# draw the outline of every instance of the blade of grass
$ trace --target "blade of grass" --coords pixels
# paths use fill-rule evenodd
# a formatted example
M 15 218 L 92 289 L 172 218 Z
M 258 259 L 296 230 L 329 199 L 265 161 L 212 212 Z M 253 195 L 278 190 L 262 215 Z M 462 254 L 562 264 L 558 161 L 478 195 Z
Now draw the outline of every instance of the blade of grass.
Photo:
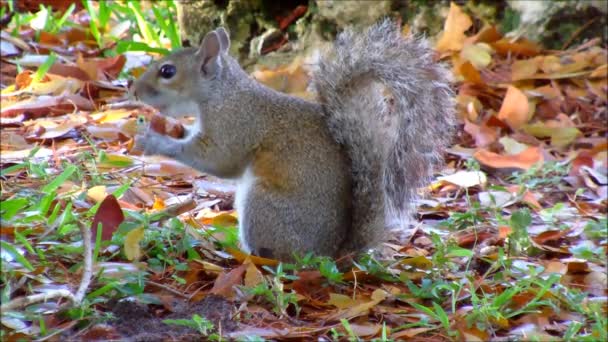
M 149 24 L 146 21 L 139 5 L 135 5 L 135 2 L 129 2 L 128 6 L 134 13 L 139 30 L 146 43 L 151 45 L 153 44 L 158 47 L 162 46 L 161 45 L 159 37 Z
M 75 8 L 75 3 L 72 3 L 65 12 L 59 19 L 55 21 L 52 33 L 57 33 L 64 25 L 67 20 L 71 15 L 73 12 Z
M 57 58 L 57 57 L 52 51 L 51 53 L 47 58 L 44 63 L 42 63 L 34 75 L 33 80 L 34 82 L 38 82 L 43 79 L 46 74 Z
M 41 191 L 47 194 L 56 190 L 77 170 L 77 167 L 73 165 L 69 165 L 60 175 L 51 182 L 44 186 Z
M 141 51 L 153 53 L 157 53 L 163 55 L 167 55 L 170 51 L 164 48 L 158 48 L 152 47 L 145 43 L 132 41 L 119 41 L 116 46 L 116 50 L 118 54 L 121 54 L 130 51 Z
M 24 267 L 30 271 L 33 271 L 34 269 L 33 267 L 25 257 L 19 253 L 15 247 L 7 242 L 2 240 L 0 240 L 0 245 L 3 250 L 7 252 L 18 262 Z
M 90 27 L 91 33 L 95 39 L 99 47 L 102 48 L 102 43 L 101 34 L 99 28 L 99 20 L 97 14 L 97 13 L 94 8 L 93 3 L 91 0 L 85 0 L 87 1 L 83 1 L 83 3 L 90 17 Z

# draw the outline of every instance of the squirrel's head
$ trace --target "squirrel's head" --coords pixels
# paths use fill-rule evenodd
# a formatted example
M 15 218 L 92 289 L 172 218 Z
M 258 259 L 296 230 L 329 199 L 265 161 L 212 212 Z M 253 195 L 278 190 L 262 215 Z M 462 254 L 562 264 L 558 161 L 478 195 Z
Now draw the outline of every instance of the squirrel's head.
M 224 75 L 222 71 L 227 65 L 225 62 L 230 44 L 228 33 L 221 27 L 206 34 L 198 48 L 187 48 L 173 53 L 150 65 L 144 74 L 135 81 L 130 91 L 135 97 L 149 105 L 158 109 L 162 114 L 177 117 L 189 115 L 199 116 L 200 105 L 206 103 L 205 94 L 211 98 L 219 91 L 218 86 L 227 80 L 222 79 Z

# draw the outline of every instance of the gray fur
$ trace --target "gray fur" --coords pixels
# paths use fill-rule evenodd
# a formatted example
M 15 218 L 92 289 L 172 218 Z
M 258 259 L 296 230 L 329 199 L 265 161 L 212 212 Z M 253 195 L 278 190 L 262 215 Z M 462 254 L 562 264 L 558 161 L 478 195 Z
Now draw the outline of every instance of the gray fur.
M 145 153 L 166 155 L 201 171 L 220 177 L 241 179 L 236 202 L 243 248 L 252 253 L 288 261 L 296 254 L 311 253 L 336 257 L 346 252 L 358 252 L 381 241 L 392 216 L 404 220 L 417 187 L 424 185 L 441 148 L 447 143 L 452 128 L 453 106 L 446 70 L 431 60 L 431 51 L 422 40 L 401 37 L 394 23 L 386 21 L 372 27 L 363 35 L 348 31 L 340 35 L 334 48 L 322 59 L 313 75 L 313 82 L 320 104 L 312 103 L 271 90 L 250 78 L 222 47 L 230 45 L 228 35 L 217 30 L 221 46 L 216 68 L 209 74 L 200 67 L 206 62 L 195 49 L 186 49 L 172 54 L 151 67 L 134 85 L 134 93 L 142 100 L 158 108 L 165 114 L 179 116 L 184 110 L 196 112 L 197 121 L 183 139 L 176 139 L 148 130 L 143 140 Z M 178 72 L 174 79 L 159 79 L 158 68 L 164 64 L 176 65 Z M 386 100 L 385 87 L 390 91 L 393 104 Z
M 373 245 L 382 239 L 390 218 L 396 218 L 403 224 L 409 215 L 410 205 L 419 187 L 426 185 L 434 164 L 441 159 L 439 153 L 447 144 L 452 134 L 454 122 L 454 106 L 448 71 L 444 67 L 433 60 L 433 53 L 424 39 L 402 36 L 397 25 L 388 19 L 371 27 L 363 34 L 348 30 L 339 35 L 333 48 L 325 53 L 313 74 L 313 87 L 327 113 L 329 127 L 338 142 L 346 147 L 352 166 L 354 184 L 353 193 L 354 215 L 349 237 L 344 246 L 345 250 L 357 251 Z M 389 101 L 381 92 L 386 89 L 389 94 Z

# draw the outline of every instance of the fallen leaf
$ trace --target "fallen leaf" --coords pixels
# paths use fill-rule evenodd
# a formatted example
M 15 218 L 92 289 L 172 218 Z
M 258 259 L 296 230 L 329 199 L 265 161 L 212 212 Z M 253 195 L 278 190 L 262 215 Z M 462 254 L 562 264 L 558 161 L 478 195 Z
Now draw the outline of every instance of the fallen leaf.
M 516 155 L 526 150 L 529 146 L 521 143 L 516 140 L 506 136 L 499 138 L 499 140 L 500 144 L 504 147 L 503 148 L 508 155 Z
M 96 203 L 102 202 L 106 197 L 107 195 L 106 186 L 104 185 L 98 185 L 100 186 L 95 186 L 87 190 L 87 198 L 91 199 Z
M 486 184 L 487 178 L 484 172 L 480 171 L 459 171 L 451 175 L 447 176 L 438 177 L 438 181 L 447 182 L 458 186 L 463 188 L 467 188 L 480 185 L 482 186 Z
M 518 60 L 514 61 L 511 67 L 511 81 L 515 82 L 518 81 L 532 78 L 537 72 L 539 67 L 538 64 L 538 59 L 534 58 L 532 59 Z
M 507 123 L 511 128 L 515 130 L 519 128 L 529 121 L 530 117 L 529 113 L 530 107 L 527 96 L 523 92 L 515 87 L 510 85 L 508 89 L 497 117 Z
M 124 220 L 124 215 L 120 206 L 115 196 L 110 194 L 102 201 L 94 217 L 91 225 L 92 233 L 92 238 L 95 239 L 99 224 L 101 224 L 101 237 L 102 241 L 106 241 L 111 240 L 113 234 Z
M 508 168 L 512 168 L 526 170 L 537 164 L 542 164 L 544 159 L 542 155 L 540 147 L 530 147 L 520 153 L 515 155 L 502 155 L 483 149 L 478 150 L 474 153 L 474 157 L 477 161 L 486 166 L 498 169 Z
M 143 239 L 144 235 L 144 227 L 139 227 L 130 231 L 125 235 L 124 244 L 124 249 L 125 255 L 129 261 L 137 260 L 142 256 L 141 249 L 139 242 Z
M 361 303 L 361 301 L 358 301 L 349 296 L 344 295 L 342 294 L 334 293 L 330 293 L 329 296 L 330 297 L 328 301 L 327 302 L 328 305 L 332 305 L 340 309 L 346 309 L 350 307 L 352 307 Z
M 247 264 L 242 264 L 227 273 L 220 273 L 216 279 L 212 288 L 209 293 L 219 295 L 224 297 L 228 299 L 234 298 L 236 294 L 234 290 L 234 286 L 242 284 L 243 275 L 246 270 L 248 266 Z
M 490 127 L 482 123 L 481 125 L 477 125 L 473 123 L 468 120 L 465 120 L 464 130 L 469 134 L 475 139 L 475 143 L 477 147 L 485 147 L 493 143 L 498 139 L 499 135 L 499 130 L 495 127 Z
M 464 42 L 466 38 L 465 33 L 472 25 L 472 21 L 468 15 L 462 11 L 462 9 L 455 3 L 451 1 L 449 12 L 445 22 L 443 32 L 435 47 L 438 52 L 458 51 L 462 49 Z
M 478 43 L 471 45 L 465 45 L 462 49 L 460 53 L 461 57 L 465 60 L 469 62 L 478 70 L 486 68 L 492 61 L 492 55 L 491 57 L 492 48 L 488 45 L 484 43 Z
M 249 288 L 252 288 L 256 286 L 264 281 L 264 278 L 262 274 L 257 267 L 256 267 L 254 263 L 249 260 L 246 260 L 245 263 L 247 266 L 245 273 L 244 280 L 244 285 Z

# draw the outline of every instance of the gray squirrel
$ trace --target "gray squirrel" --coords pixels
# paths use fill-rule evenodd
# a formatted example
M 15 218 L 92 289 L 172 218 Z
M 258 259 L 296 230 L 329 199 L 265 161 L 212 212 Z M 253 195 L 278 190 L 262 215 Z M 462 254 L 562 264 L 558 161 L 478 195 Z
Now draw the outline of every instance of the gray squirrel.
M 375 246 L 386 238 L 388 229 L 396 225 L 405 226 L 417 188 L 426 185 L 434 164 L 440 160 L 440 153 L 450 140 L 454 124 L 454 100 L 447 69 L 433 59 L 433 53 L 424 39 L 403 36 L 395 22 L 386 19 L 361 32 L 347 30 L 338 36 L 332 49 L 325 52 L 313 69 L 311 85 L 318 99 L 315 103 L 278 92 L 260 84 L 250 77 L 228 53 L 230 40 L 223 27 L 207 33 L 199 48 L 186 48 L 168 55 L 154 64 L 135 82 L 131 91 L 140 100 L 156 108 L 164 115 L 177 117 L 192 114 L 196 117 L 195 123 L 185 128 L 184 138 L 176 138 L 162 134 L 149 127 L 135 142 L 147 155 L 155 154 L 173 158 L 198 170 L 218 177 L 239 179 L 234 207 L 238 213 L 240 239 L 244 250 L 255 255 L 288 261 L 311 252 L 315 255 L 338 257 L 354 254 Z

